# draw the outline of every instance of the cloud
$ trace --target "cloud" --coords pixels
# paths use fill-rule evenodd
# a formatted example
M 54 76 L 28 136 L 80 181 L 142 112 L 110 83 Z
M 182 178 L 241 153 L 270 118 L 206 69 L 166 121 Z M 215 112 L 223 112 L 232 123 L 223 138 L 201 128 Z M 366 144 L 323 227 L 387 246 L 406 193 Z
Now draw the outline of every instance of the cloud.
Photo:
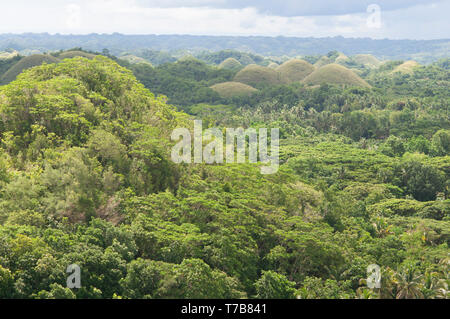
M 448 16 L 450 9 L 450 0 L 427 3 L 405 8 L 406 2 L 392 0 L 399 9 L 386 11 L 381 4 L 380 24 L 376 28 L 374 23 L 368 23 L 370 15 L 366 8 L 361 12 L 349 12 L 359 10 L 348 8 L 345 13 L 331 14 L 330 8 L 320 10 L 321 15 L 296 14 L 284 15 L 263 11 L 271 1 L 259 0 L 258 7 L 247 5 L 250 1 L 232 6 L 232 0 L 140 0 L 43 0 L 35 3 L 25 0 L 3 2 L 0 6 L 0 33 L 44 32 L 85 34 L 94 33 L 159 34 L 228 35 L 251 35 L 313 37 L 329 37 L 341 35 L 347 37 L 398 38 L 423 39 L 450 38 Z M 332 2 L 316 0 L 315 8 Z M 285 11 L 289 4 L 293 5 L 295 1 L 287 0 L 282 6 Z M 306 0 L 300 2 L 305 6 L 314 2 Z M 308 11 L 302 7 L 303 13 L 311 12 L 312 4 Z M 408 1 L 409 4 L 422 1 Z
M 250 7 L 255 8 L 260 12 L 265 14 L 290 17 L 297 16 L 304 16 L 341 15 L 366 12 L 368 6 L 372 4 L 378 5 L 385 11 L 389 11 L 408 8 L 422 4 L 429 4 L 431 0 L 282 0 L 284 1 L 276 0 L 138 0 L 139 4 L 148 7 L 173 8 L 178 7 L 202 7 L 236 9 L 248 8 Z M 434 0 L 434 4 L 445 0 Z
M 86 31 L 96 29 L 90 32 L 109 33 L 112 27 L 118 32 L 138 34 L 147 34 L 151 33 L 160 34 L 191 34 L 202 35 L 207 34 L 216 35 L 306 35 L 317 28 L 312 17 L 298 17 L 294 18 L 262 15 L 255 8 L 233 9 L 222 9 L 206 7 L 179 7 L 175 8 L 159 7 L 141 7 L 126 0 L 90 0 L 86 5 L 83 14 Z M 94 21 L 95 26 L 89 24 Z M 113 20 L 115 25 L 110 25 Z

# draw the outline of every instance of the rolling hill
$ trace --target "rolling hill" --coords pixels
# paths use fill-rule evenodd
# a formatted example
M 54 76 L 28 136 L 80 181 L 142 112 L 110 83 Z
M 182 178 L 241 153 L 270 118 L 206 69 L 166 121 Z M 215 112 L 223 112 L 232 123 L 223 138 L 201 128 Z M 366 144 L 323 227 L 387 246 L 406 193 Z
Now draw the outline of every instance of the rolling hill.
M 352 58 L 356 63 L 361 64 L 369 68 L 378 68 L 382 63 L 381 61 L 372 55 L 370 54 L 359 54 L 352 57 Z
M 231 70 L 237 70 L 241 68 L 242 66 L 242 65 L 239 61 L 234 58 L 230 58 L 232 57 L 228 58 L 221 63 L 220 62 L 219 68 Z
M 63 52 L 57 56 L 60 60 L 72 58 L 77 57 L 84 57 L 89 59 L 93 59 L 96 55 L 81 51 L 76 50 L 72 51 L 69 51 Z
M 6 72 L 3 75 L 0 79 L 0 83 L 4 84 L 9 83 L 16 79 L 17 76 L 25 70 L 33 67 L 41 65 L 44 63 L 52 64 L 53 63 L 57 63 L 61 60 L 50 55 L 38 54 L 40 55 L 33 55 L 23 58 L 19 62 L 15 64 Z
M 333 63 L 333 62 L 329 57 L 325 56 L 321 57 L 314 65 L 316 68 L 320 68 L 326 65 Z
M 220 96 L 224 98 L 228 98 L 238 96 L 248 96 L 258 91 L 258 90 L 246 84 L 238 82 L 225 82 L 223 83 L 222 83 L 211 86 L 211 90 L 212 89 L 217 92 Z
M 411 60 L 412 61 L 407 61 L 400 65 L 395 68 L 392 72 L 393 73 L 411 74 L 414 72 L 414 68 L 415 68 L 421 65 L 415 61 Z
M 325 66 L 315 71 L 309 75 L 304 79 L 304 83 L 311 85 L 320 85 L 325 83 L 330 84 L 334 84 L 347 86 L 352 86 L 371 87 L 368 83 L 349 69 L 340 65 L 334 63 Z
M 119 58 L 128 62 L 131 64 L 136 64 L 143 63 L 152 66 L 152 65 L 150 62 L 143 58 L 133 55 L 123 55 L 125 56 L 120 56 Z
M 338 64 L 340 64 L 344 65 L 346 63 L 351 61 L 351 59 L 349 57 L 342 53 L 339 53 L 338 57 L 336 58 L 334 62 Z
M 277 85 L 282 83 L 280 73 L 273 69 L 266 67 L 255 65 L 249 65 L 242 70 L 237 73 L 234 79 L 234 81 L 243 83 L 252 86 L 260 84 L 271 85 Z
M 284 63 L 276 69 L 280 72 L 281 78 L 284 83 L 290 83 L 299 82 L 303 80 L 310 74 L 315 70 L 314 66 L 307 62 L 303 60 L 297 59 L 293 59 Z

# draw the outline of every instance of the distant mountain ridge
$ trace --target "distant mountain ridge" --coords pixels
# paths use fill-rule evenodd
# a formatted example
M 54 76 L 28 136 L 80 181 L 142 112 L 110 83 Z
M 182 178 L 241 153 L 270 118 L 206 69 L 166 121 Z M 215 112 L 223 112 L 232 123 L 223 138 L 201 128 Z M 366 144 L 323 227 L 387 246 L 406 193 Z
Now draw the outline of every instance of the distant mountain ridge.
M 185 50 L 193 52 L 210 51 L 216 51 L 231 49 L 269 56 L 291 56 L 317 54 L 325 54 L 332 50 L 338 50 L 346 55 L 365 54 L 371 54 L 381 59 L 401 59 L 406 60 L 413 59 L 421 63 L 432 62 L 440 58 L 447 57 L 450 50 L 450 39 L 434 40 L 392 40 L 386 39 L 378 40 L 367 38 L 348 38 L 340 37 L 318 38 L 276 37 L 252 36 L 205 36 L 183 35 L 125 35 L 117 33 L 111 34 L 65 35 L 56 34 L 52 35 L 45 33 L 39 34 L 27 33 L 25 34 L 0 34 L 0 50 L 11 49 L 19 51 L 23 54 L 27 52 L 64 50 L 76 47 L 81 47 L 86 50 L 101 51 L 107 48 L 113 55 L 119 55 L 126 52 L 132 52 L 136 50 L 149 49 L 167 51 L 181 51 Z

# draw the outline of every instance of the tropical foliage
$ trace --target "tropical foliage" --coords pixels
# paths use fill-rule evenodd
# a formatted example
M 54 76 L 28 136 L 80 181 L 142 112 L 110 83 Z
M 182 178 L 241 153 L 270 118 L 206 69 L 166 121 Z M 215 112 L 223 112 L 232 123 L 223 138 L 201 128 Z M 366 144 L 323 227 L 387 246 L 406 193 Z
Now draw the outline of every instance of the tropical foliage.
M 210 86 L 232 80 L 238 70 L 218 68 L 191 58 L 156 66 L 122 63 L 128 69 L 103 56 L 90 58 L 77 57 L 25 70 L 14 82 L 0 87 L 0 298 L 399 298 L 448 298 L 450 221 L 449 177 L 450 173 L 449 71 L 440 64 L 416 68 L 412 74 L 394 74 L 382 67 L 367 71 L 365 79 L 371 87 L 348 87 L 325 85 L 310 88 L 298 83 L 261 86 L 252 96 L 221 97 Z M 281 128 L 280 170 L 274 175 L 261 175 L 258 164 L 176 165 L 170 159 L 172 129 L 179 127 L 191 128 L 191 119 L 202 118 L 209 127 Z M 68 289 L 66 267 L 75 263 L 81 267 L 81 289 Z M 367 267 L 372 264 L 381 266 L 381 288 L 367 288 Z M 232 52 L 224 52 L 219 58 L 245 58 Z M 203 56 L 213 62 L 217 55 Z

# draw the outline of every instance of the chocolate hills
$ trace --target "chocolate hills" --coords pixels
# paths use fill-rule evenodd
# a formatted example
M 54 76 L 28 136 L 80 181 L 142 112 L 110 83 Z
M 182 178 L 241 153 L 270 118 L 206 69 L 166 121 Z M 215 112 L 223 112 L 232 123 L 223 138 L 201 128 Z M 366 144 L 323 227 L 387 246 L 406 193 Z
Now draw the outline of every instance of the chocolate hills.
M 218 93 L 221 97 L 228 98 L 236 96 L 248 96 L 258 91 L 258 90 L 246 84 L 238 82 L 226 82 L 218 84 L 212 86 L 211 89 L 212 89 Z
M 284 63 L 276 69 L 280 73 L 282 81 L 285 83 L 290 83 L 299 82 L 303 80 L 310 74 L 315 71 L 315 67 L 309 63 L 303 60 L 297 59 L 293 59 Z
M 334 64 L 329 64 L 318 69 L 309 75 L 304 79 L 304 83 L 311 85 L 320 85 L 325 83 L 330 84 L 334 84 L 346 86 L 352 86 L 371 87 L 368 83 L 356 74 L 347 68 L 343 66 L 332 63 Z
M 270 68 L 257 65 L 249 65 L 242 70 L 237 73 L 234 79 L 234 81 L 240 82 L 248 85 L 252 86 L 260 84 L 269 85 L 277 85 L 282 83 L 280 73 L 275 70 Z

